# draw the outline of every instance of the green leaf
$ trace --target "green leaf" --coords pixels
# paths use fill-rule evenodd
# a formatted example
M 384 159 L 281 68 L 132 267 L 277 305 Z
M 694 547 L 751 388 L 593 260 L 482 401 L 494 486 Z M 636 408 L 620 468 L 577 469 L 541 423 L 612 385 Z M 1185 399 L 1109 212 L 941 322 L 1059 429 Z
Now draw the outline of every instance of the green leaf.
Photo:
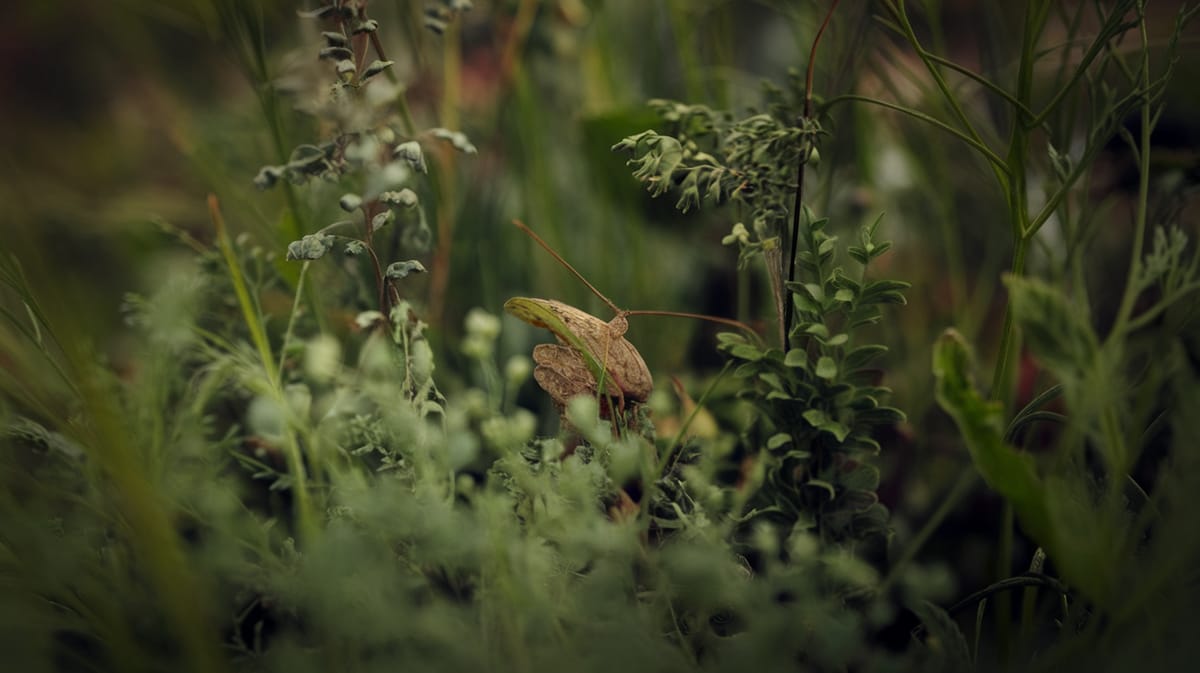
M 753 362 L 760 360 L 764 356 L 764 352 L 758 347 L 748 344 L 740 344 L 729 349 L 729 354 L 733 357 Z
M 860 304 L 894 304 L 903 305 L 907 303 L 902 291 L 912 286 L 907 282 L 891 280 L 879 280 L 868 283 L 861 292 L 859 299 Z
M 850 371 L 856 370 L 864 366 L 879 355 L 887 352 L 888 348 L 882 345 L 875 345 L 871 344 L 857 347 L 853 349 L 843 358 L 842 365 L 845 370 Z
M 423 273 L 427 270 L 418 260 L 409 260 L 407 261 L 394 262 L 387 267 L 385 274 L 389 279 L 402 279 L 415 272 Z
M 444 128 L 435 128 L 430 130 L 430 134 L 436 138 L 447 141 L 457 150 L 462 153 L 472 155 L 477 153 L 477 149 L 463 133 L 450 131 Z
M 767 444 L 767 449 L 774 450 L 784 445 L 792 442 L 792 436 L 787 433 L 777 433 L 768 439 Z
M 256 187 L 261 190 L 268 189 L 276 184 L 283 175 L 285 170 L 283 166 L 263 166 L 260 170 L 253 181 Z
M 377 231 L 391 223 L 395 220 L 395 213 L 390 210 L 383 210 L 375 215 L 372 219 L 371 224 L 371 231 Z
M 381 194 L 379 198 L 384 204 L 398 206 L 409 210 L 419 204 L 418 196 L 411 188 L 405 188 L 399 191 L 386 191 Z
M 420 144 L 416 141 L 409 141 L 397 145 L 393 151 L 393 156 L 408 163 L 414 169 L 421 173 L 427 173 L 427 167 Z
M 836 490 L 833 484 L 823 480 L 817 479 L 810 479 L 804 485 L 824 490 L 828 494 L 829 500 L 833 500 L 836 496 Z
M 965 638 L 957 625 L 947 612 L 930 602 L 923 601 L 911 608 L 924 625 L 928 634 L 924 644 L 941 663 L 941 671 L 968 671 L 972 669 L 969 647 Z
M 855 416 L 855 421 L 875 425 L 890 425 L 902 422 L 907 418 L 901 410 L 891 407 L 878 407 L 873 409 L 858 412 Z
M 971 357 L 966 342 L 956 330 L 948 329 L 939 338 L 934 347 L 933 362 L 936 396 L 939 404 L 955 421 L 963 436 L 974 464 L 988 485 L 1010 501 L 1027 532 L 1040 544 L 1053 552 L 1055 546 L 1042 483 L 1035 469 L 1032 457 L 1017 450 L 1003 441 L 1005 427 L 1002 406 L 999 402 L 984 400 L 975 389 L 969 373 Z
M 339 32 L 324 31 L 320 34 L 325 40 L 327 45 L 332 47 L 348 45 L 348 38 L 343 33 Z
M 352 29 L 352 34 L 370 33 L 378 30 L 378 21 L 374 19 L 366 19 L 355 23 Z M 390 60 L 387 65 L 391 65 Z
M 794 348 L 788 351 L 784 360 L 784 364 L 789 367 L 799 368 L 807 370 L 808 366 L 808 357 L 807 353 L 804 349 Z
M 1033 355 L 1060 379 L 1080 381 L 1095 365 L 1099 345 L 1095 335 L 1082 312 L 1079 302 L 1072 301 L 1060 291 L 1034 279 L 1006 275 L 1004 281 L 1009 290 L 1013 316 Z
M 801 416 L 812 426 L 820 431 L 829 433 L 836 438 L 839 442 L 844 441 L 849 432 L 849 428 L 837 421 L 831 418 L 822 409 L 808 409 Z
M 778 374 L 774 372 L 766 372 L 759 375 L 759 379 L 765 383 L 775 391 L 783 392 L 787 391 L 782 380 Z
M 818 360 L 815 373 L 819 377 L 826 380 L 831 380 L 837 377 L 838 371 L 837 363 L 830 357 L 826 356 L 821 356 Z
M 824 324 L 818 323 L 814 323 L 805 328 L 805 333 L 815 336 L 822 340 L 828 338 L 829 334 L 829 330 Z
M 289 243 L 286 256 L 288 260 L 315 260 L 324 256 L 332 247 L 335 241 L 335 235 L 317 233 L 306 235 L 299 240 Z
M 861 463 L 854 467 L 851 471 L 842 476 L 841 481 L 844 488 L 848 489 L 865 491 L 873 493 L 878 487 L 880 482 L 880 473 L 878 468 L 873 465 Z
M 318 59 L 345 60 L 353 59 L 353 52 L 346 46 L 336 45 L 338 46 L 331 46 L 321 49 L 318 53 Z

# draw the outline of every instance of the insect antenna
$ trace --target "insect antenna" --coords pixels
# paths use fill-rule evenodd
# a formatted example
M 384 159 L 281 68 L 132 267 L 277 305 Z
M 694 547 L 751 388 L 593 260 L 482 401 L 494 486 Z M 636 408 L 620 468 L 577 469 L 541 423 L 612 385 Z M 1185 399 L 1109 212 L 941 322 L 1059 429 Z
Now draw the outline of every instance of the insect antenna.
M 626 313 L 596 288 L 579 272 L 542 239 L 529 227 L 519 220 L 514 219 L 513 224 L 518 227 L 584 284 L 588 289 L 612 309 L 618 316 Z

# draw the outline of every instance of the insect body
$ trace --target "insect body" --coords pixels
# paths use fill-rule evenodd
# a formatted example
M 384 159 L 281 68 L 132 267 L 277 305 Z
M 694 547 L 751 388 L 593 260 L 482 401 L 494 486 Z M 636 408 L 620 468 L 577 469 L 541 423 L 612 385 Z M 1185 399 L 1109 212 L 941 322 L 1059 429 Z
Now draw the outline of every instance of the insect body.
M 535 379 L 560 407 L 577 395 L 596 395 L 600 388 L 600 381 L 604 380 L 604 394 L 618 399 L 622 405 L 628 400 L 635 403 L 645 402 L 653 387 L 652 376 L 638 351 L 623 335 L 627 324 L 623 315 L 618 314 L 611 322 L 606 322 L 581 310 L 555 300 L 518 297 L 507 300 L 504 306 L 507 312 L 527 323 L 549 330 L 560 343 L 540 345 L 534 348 Z

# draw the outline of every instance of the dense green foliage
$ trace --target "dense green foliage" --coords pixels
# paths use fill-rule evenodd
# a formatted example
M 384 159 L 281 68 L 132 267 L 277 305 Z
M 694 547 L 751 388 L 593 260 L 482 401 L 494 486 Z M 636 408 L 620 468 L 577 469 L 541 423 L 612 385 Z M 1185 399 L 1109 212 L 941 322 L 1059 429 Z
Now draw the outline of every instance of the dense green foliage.
M 1017 14 L 997 10 L 989 63 L 974 68 L 947 40 L 938 3 L 794 3 L 377 2 L 334 0 L 322 7 L 213 0 L 104 24 L 197 25 L 223 56 L 252 87 L 213 110 L 193 100 L 170 115 L 167 135 L 193 168 L 181 207 L 153 220 L 164 235 L 147 242 L 140 214 L 132 257 L 152 258 L 116 307 L 89 267 L 122 253 L 84 244 L 79 264 L 48 243 L 56 221 L 106 216 L 45 197 L 24 214 L 34 226 L 10 228 L 0 267 L 0 649 L 19 671 L 232 670 L 749 671 L 1173 670 L 1194 660 L 1200 542 L 1189 513 L 1200 484 L 1200 343 L 1194 146 L 1181 160 L 1154 143 L 1172 104 L 1176 69 L 1195 67 L 1183 35 L 1196 10 L 1128 0 L 1077 4 L 1032 0 Z M 595 285 L 626 300 L 608 328 L 639 346 L 658 384 L 648 400 L 606 395 L 609 358 L 565 323 L 497 318 L 507 296 L 538 292 L 583 307 L 601 305 L 547 255 L 533 254 L 507 219 L 526 219 Z M 765 86 L 725 79 L 735 50 L 769 38 L 791 50 Z M 584 394 L 556 409 L 531 378 L 582 377 Z M 7 183 L 15 209 L 46 189 L 33 160 Z M 658 308 L 715 314 L 741 332 L 703 332 L 702 321 L 650 315 Z M 559 336 L 556 358 L 529 359 L 539 322 Z M 639 50 L 664 25 L 677 44 L 652 59 Z M 1120 156 L 1130 158 L 1131 183 L 1097 187 Z M 993 370 L 987 385 L 975 382 L 976 352 Z

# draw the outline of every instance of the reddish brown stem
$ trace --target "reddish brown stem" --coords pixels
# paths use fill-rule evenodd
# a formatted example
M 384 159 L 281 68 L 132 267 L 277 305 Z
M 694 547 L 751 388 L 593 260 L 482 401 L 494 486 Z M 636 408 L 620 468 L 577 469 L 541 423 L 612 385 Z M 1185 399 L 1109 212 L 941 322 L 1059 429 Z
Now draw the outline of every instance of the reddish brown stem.
M 807 160 L 807 153 L 801 151 L 798 158 L 797 181 L 794 206 L 787 276 L 789 282 L 794 282 L 803 193 L 804 167 Z M 801 123 L 804 127 L 811 116 L 813 82 L 817 49 L 826 27 L 830 24 L 834 12 L 840 0 L 833 0 L 813 41 L 806 73 L 804 105 Z M 784 347 L 787 348 L 786 335 L 790 331 L 794 308 L 794 304 L 789 294 L 785 306 L 784 328 L 785 340 Z

